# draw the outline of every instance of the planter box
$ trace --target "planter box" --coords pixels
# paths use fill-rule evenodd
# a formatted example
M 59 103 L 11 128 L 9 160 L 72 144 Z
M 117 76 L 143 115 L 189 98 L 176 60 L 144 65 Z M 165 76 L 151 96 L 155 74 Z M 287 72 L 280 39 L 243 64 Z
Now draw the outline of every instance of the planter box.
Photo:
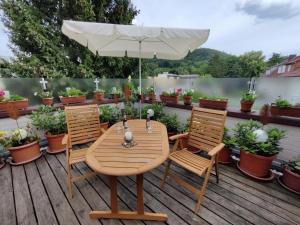
M 22 100 L 14 101 L 10 101 L 0 102 L 0 110 L 5 110 L 6 112 L 7 105 L 8 103 L 13 104 L 14 108 L 19 110 L 24 109 L 26 109 L 27 108 L 29 104 L 28 103 L 28 99 L 24 99 Z
M 272 116 L 281 116 L 296 117 L 300 117 L 300 107 L 292 107 L 284 108 L 280 108 L 274 105 L 271 105 L 270 109 Z
M 81 103 L 85 103 L 86 99 L 86 96 L 81 96 L 65 97 L 61 96 L 59 97 L 61 102 L 63 105 L 76 104 Z
M 104 93 L 102 92 L 95 92 L 94 95 L 94 100 L 99 101 L 103 101 L 104 99 Z
M 12 157 L 14 165 L 15 164 L 22 164 L 30 162 L 36 159 L 41 155 L 40 148 L 38 141 L 37 141 L 32 142 L 32 143 L 16 147 L 9 147 L 8 149 Z
M 199 107 L 212 109 L 221 110 L 226 110 L 228 102 L 228 100 L 215 100 L 201 99 L 200 97 L 199 102 Z
M 45 105 L 49 105 L 49 106 L 53 105 L 53 98 L 42 98 L 42 103 Z
M 240 111 L 245 112 L 251 112 L 252 107 L 254 103 L 255 102 L 247 101 L 241 101 L 243 100 L 240 101 L 241 107 Z
M 148 96 L 150 103 L 155 103 L 156 101 L 156 96 L 154 92 L 150 92 L 149 94 L 148 92 Z
M 178 104 L 179 100 L 179 96 L 178 95 L 176 96 L 166 96 L 160 95 L 160 98 L 163 103 L 165 103 Z
M 185 96 L 183 97 L 184 103 L 184 105 L 191 105 L 192 103 L 192 96 Z
M 62 144 L 62 139 L 63 139 L 65 135 L 64 133 L 62 134 L 55 135 L 45 134 L 46 139 L 47 137 L 48 144 L 48 148 L 47 152 L 51 154 L 59 153 L 65 151 L 67 146 Z

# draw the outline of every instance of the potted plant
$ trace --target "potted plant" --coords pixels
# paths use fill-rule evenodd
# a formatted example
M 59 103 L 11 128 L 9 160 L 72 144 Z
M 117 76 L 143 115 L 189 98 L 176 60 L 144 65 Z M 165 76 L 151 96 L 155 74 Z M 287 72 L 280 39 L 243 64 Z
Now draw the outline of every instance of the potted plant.
M 104 99 L 105 90 L 103 89 L 96 89 L 98 90 L 94 91 L 94 100 L 97 101 L 103 101 Z
M 179 94 L 181 89 L 177 89 L 175 92 L 175 90 L 167 92 L 162 92 L 162 94 L 160 96 L 161 101 L 164 103 L 178 104 L 179 98 Z
M 128 102 L 130 97 L 131 97 L 133 92 L 135 88 L 133 82 L 131 80 L 131 75 L 130 77 L 129 75 L 127 84 L 124 85 L 124 93 L 125 101 Z
M 6 91 L 1 91 L 0 109 L 5 110 L 6 110 L 7 106 L 8 103 L 13 104 L 13 106 L 14 108 L 19 110 L 22 109 L 26 109 L 28 106 L 28 99 L 18 95 L 12 94 L 14 95 L 8 95 L 4 92 Z
M 38 92 L 40 93 L 36 92 L 34 94 L 35 96 L 39 96 L 42 100 L 42 103 L 45 105 L 49 105 L 49 106 L 53 105 L 53 96 L 52 92 L 48 91 L 44 91 L 42 92 Z
M 257 97 L 255 94 L 256 93 L 250 92 L 244 92 L 242 95 L 241 102 L 240 100 L 241 108 L 240 110 L 243 112 L 251 112 L 251 109 Z
M 222 164 L 227 164 L 231 163 L 231 149 L 235 147 L 236 143 L 236 141 L 234 137 L 229 135 L 229 129 L 225 127 L 224 129 L 224 133 L 223 140 L 222 142 L 226 145 L 225 146 L 219 153 L 218 158 L 218 162 Z
M 204 96 L 199 98 L 199 106 L 205 108 L 215 109 L 220 110 L 226 110 L 228 102 L 228 99 L 222 97 L 210 96 Z
M 40 106 L 37 111 L 32 112 L 31 118 L 33 125 L 37 127 L 39 129 L 44 131 L 48 142 L 48 148 L 47 152 L 50 153 L 57 153 L 65 151 L 66 147 L 66 146 L 62 144 L 62 140 L 65 135 L 67 131 L 67 127 L 65 117 L 64 111 L 60 109 L 59 108 L 56 112 L 53 107 L 49 106 Z
M 119 88 L 115 87 L 113 87 L 111 91 L 111 94 L 113 99 L 115 103 L 118 103 L 122 92 Z
M 275 101 L 275 102 L 271 104 L 271 108 L 270 110 L 272 115 L 275 116 L 283 116 L 296 117 L 300 117 L 300 105 L 296 105 L 294 106 L 287 100 L 280 97 L 278 97 Z
M 100 126 L 104 129 L 106 130 L 109 126 L 111 126 L 116 122 L 117 122 L 120 116 L 120 112 L 119 114 L 117 107 L 113 107 L 108 105 L 104 105 L 99 107 L 100 115 Z
M 188 89 L 184 91 L 182 95 L 184 103 L 184 105 L 190 105 L 192 104 L 192 100 L 194 92 L 194 89 Z
M 27 127 L 23 129 L 19 128 L 15 130 L 6 133 L 3 139 L 4 146 L 8 149 L 12 158 L 12 164 L 14 165 L 18 165 L 27 163 L 32 161 L 40 157 L 41 155 L 40 148 L 37 135 L 33 128 L 29 124 Z
M 5 97 L 6 94 L 4 90 L 0 90 L 0 110 L 5 110 L 6 106 L 5 108 L 6 105 L 5 102 L 6 104 Z
M 84 103 L 86 100 L 86 98 L 85 93 L 78 89 L 74 88 L 67 87 L 65 91 L 63 91 L 59 92 L 59 96 L 60 100 L 64 106 L 65 105 L 80 103 Z
M 148 97 L 150 103 L 155 103 L 156 101 L 156 97 L 155 90 L 154 86 L 151 86 L 146 89 L 146 90 Z
M 293 191 L 298 192 L 296 193 L 300 194 L 300 159 L 298 159 L 296 160 L 290 161 L 286 163 L 282 164 L 284 165 L 283 176 L 281 177 L 281 181 L 282 181 L 284 185 Z
M 169 137 L 174 135 L 178 133 L 179 131 L 179 124 L 177 120 L 177 116 L 175 115 L 163 115 L 159 120 L 159 122 L 163 123 L 166 126 L 168 134 Z
M 285 136 L 285 132 L 276 128 L 269 128 L 268 130 L 264 131 L 261 124 L 252 120 L 246 122 L 238 123 L 234 129 L 234 136 L 236 140 L 237 145 L 240 149 L 240 159 L 239 166 L 242 171 L 243 172 L 252 177 L 260 179 L 265 179 L 269 178 L 269 171 L 271 167 L 273 161 L 281 149 L 279 145 L 279 141 Z
M 163 105 L 161 104 L 155 103 L 151 105 L 147 105 L 142 108 L 141 113 L 143 119 L 147 119 L 147 113 L 148 109 L 152 109 L 154 111 L 154 115 L 152 117 L 153 120 L 155 120 L 159 121 L 161 117 L 165 115 L 163 111 Z

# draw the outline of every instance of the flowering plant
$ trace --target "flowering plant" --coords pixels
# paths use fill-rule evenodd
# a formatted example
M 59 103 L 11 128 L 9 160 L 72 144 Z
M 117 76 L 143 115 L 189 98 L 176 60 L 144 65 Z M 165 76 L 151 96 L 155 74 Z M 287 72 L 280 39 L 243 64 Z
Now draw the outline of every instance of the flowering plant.
M 41 92 L 36 92 L 35 91 L 34 96 L 39 96 L 41 98 L 53 98 L 53 96 L 52 92 L 48 91 L 45 91 Z
M 5 98 L 5 91 L 4 90 L 0 90 L 0 101 L 3 101 Z
M 6 147 L 16 147 L 31 143 L 37 140 L 38 140 L 38 135 L 37 137 L 36 131 L 33 126 L 27 125 L 26 128 L 19 128 L 12 131 L 5 132 L 1 132 L 0 141 L 1 144 Z
M 123 92 L 118 88 L 116 87 L 112 87 L 111 94 L 119 95 Z
M 96 93 L 105 93 L 105 90 L 100 88 L 94 91 Z
M 183 97 L 189 96 L 193 96 L 194 92 L 194 89 L 189 89 L 185 90 L 182 94 Z
M 151 93 L 155 93 L 155 89 L 154 86 L 151 86 L 147 88 L 146 91 L 148 94 Z

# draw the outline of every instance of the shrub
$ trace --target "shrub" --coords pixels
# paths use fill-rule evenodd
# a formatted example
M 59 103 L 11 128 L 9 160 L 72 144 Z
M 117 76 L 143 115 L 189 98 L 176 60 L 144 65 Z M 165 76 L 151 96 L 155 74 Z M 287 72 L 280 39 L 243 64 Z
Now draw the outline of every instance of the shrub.
M 159 122 L 163 123 L 167 128 L 167 131 L 171 133 L 176 133 L 180 130 L 179 126 L 179 122 L 177 120 L 177 116 L 175 115 L 166 115 L 162 116 L 159 120 Z
M 235 147 L 236 147 L 236 140 L 234 136 L 229 135 L 229 129 L 225 127 L 224 130 L 223 141 L 222 141 L 225 145 L 227 148 L 231 149 Z
M 210 100 L 217 101 L 226 101 L 229 100 L 225 98 L 220 96 L 201 96 L 200 99 Z
M 83 96 L 87 94 L 86 93 L 81 91 L 81 90 L 74 88 L 66 88 L 66 90 L 64 91 L 60 91 L 59 94 L 60 96 L 67 97 Z
M 110 126 L 117 122 L 120 118 L 120 113 L 116 107 L 108 106 L 110 105 L 104 105 L 106 106 L 101 106 L 99 107 L 100 115 L 100 121 L 101 123 L 105 123 L 108 122 Z
M 17 95 L 10 95 L 10 96 L 8 100 L 13 101 L 19 101 L 24 99 L 24 97 Z
M 249 102 L 253 102 L 255 101 L 257 97 L 254 93 L 249 92 L 246 92 L 242 93 L 242 95 L 241 100 L 244 101 Z
M 286 108 L 291 107 L 291 104 L 288 100 L 284 99 L 280 98 L 282 97 L 278 97 L 275 101 L 275 106 L 279 107 L 280 108 Z
M 161 104 L 156 103 L 151 105 L 146 105 L 146 106 L 142 108 L 141 113 L 143 119 L 146 119 L 147 117 L 147 110 L 149 109 L 153 109 L 154 113 L 154 116 L 151 118 L 154 120 L 159 120 L 164 114 L 163 109 L 163 105 Z

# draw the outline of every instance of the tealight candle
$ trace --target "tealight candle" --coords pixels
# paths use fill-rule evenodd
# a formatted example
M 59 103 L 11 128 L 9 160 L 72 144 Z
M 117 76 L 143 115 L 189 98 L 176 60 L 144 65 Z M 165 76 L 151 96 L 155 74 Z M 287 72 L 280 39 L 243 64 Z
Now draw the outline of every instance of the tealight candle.
M 125 134 L 125 141 L 127 142 L 131 142 L 133 138 L 132 132 L 130 131 L 126 131 Z

